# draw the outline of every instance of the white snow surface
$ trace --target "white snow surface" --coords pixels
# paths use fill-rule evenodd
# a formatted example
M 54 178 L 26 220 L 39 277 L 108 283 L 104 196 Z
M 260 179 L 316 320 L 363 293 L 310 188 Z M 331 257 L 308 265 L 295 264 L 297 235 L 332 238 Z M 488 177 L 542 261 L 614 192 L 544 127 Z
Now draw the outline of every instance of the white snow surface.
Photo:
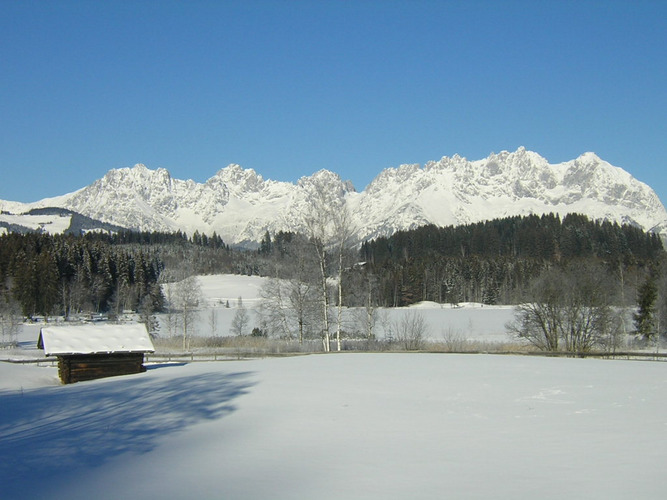
M 378 309 L 375 334 L 379 339 L 384 337 L 389 326 L 396 323 L 407 313 L 414 312 L 422 316 L 427 328 L 425 338 L 438 341 L 443 340 L 475 341 L 501 343 L 509 340 L 506 324 L 514 318 L 514 310 L 513 306 L 483 305 L 478 303 L 440 304 L 433 302 L 422 302 L 409 307 Z M 202 307 L 196 311 L 195 327 L 196 335 L 205 336 L 223 336 L 230 335 L 232 322 L 237 310 L 239 296 L 249 315 L 248 333 L 255 327 L 261 327 L 259 311 L 261 300 L 261 289 L 268 279 L 256 276 L 224 275 L 197 276 L 202 293 Z M 363 309 L 343 308 L 343 329 L 348 330 L 360 329 L 359 321 L 363 321 Z M 168 330 L 164 316 L 158 318 L 162 325 L 160 331 L 165 336 Z M 173 286 L 167 283 L 165 287 Z M 165 290 L 165 296 L 170 295 Z
M 667 488 L 667 366 L 666 362 L 543 358 L 524 356 L 468 354 L 334 353 L 237 361 L 149 364 L 147 373 L 62 385 L 53 364 L 27 365 L 0 362 L 0 490 L 2 499 L 148 499 L 213 498 L 253 500 L 268 499 L 513 499 L 517 498 L 662 499 Z M 410 311 L 424 315 L 433 339 L 453 333 L 472 340 L 507 341 L 504 325 L 513 315 L 512 307 L 461 304 L 457 308 L 426 302 L 381 313 L 394 320 Z M 230 323 L 239 295 L 253 318 L 264 278 L 223 275 L 198 277 L 204 297 L 197 334 L 208 335 L 207 319 L 213 310 Z M 2 358 L 36 358 L 44 355 L 35 346 L 40 331 L 39 324 L 25 324 L 17 347 Z
M 150 366 L 147 373 L 58 386 L 55 368 L 0 364 L 0 482 L 4 499 L 224 498 L 229 499 L 518 499 L 662 499 L 667 488 L 664 466 L 667 461 L 667 367 L 666 363 L 480 355 L 411 354 L 330 354 L 271 359 Z
M 604 161 L 593 153 L 585 153 L 573 160 L 553 165 L 538 154 L 522 147 L 514 152 L 503 151 L 480 160 L 470 161 L 457 155 L 419 165 L 403 165 L 383 170 L 361 193 L 333 172 L 322 170 L 295 183 L 266 180 L 253 170 L 229 164 L 204 183 L 175 179 L 164 169 L 152 170 L 141 164 L 128 168 L 113 169 L 92 184 L 69 194 L 28 204 L 0 201 L 0 209 L 14 214 L 38 207 L 63 207 L 101 221 L 135 229 L 211 234 L 215 231 L 228 244 L 255 246 L 268 231 L 273 234 L 281 230 L 299 232 L 305 229 L 305 218 L 312 209 L 313 192 L 326 192 L 331 204 L 349 208 L 355 240 L 359 242 L 428 224 L 444 226 L 465 224 L 509 216 L 550 213 L 566 214 L 576 212 L 592 218 L 633 224 L 667 235 L 667 211 L 653 190 L 623 170 Z
M 229 302 L 231 306 L 236 306 L 239 297 L 241 298 L 244 306 L 256 307 L 259 303 L 261 297 L 260 294 L 262 286 L 266 283 L 267 278 L 256 276 L 249 276 L 221 274 L 223 275 L 205 275 L 197 277 L 205 303 L 212 307 L 220 306 Z
M 144 324 L 107 324 L 95 323 L 93 324 L 48 326 L 41 329 L 40 336 L 40 341 L 46 356 L 68 354 L 91 354 L 124 352 L 143 353 L 154 352 L 154 348 Z
M 147 499 L 211 498 L 252 500 L 269 499 L 515 499 L 519 498 L 608 500 L 633 498 L 662 499 L 667 488 L 667 362 L 545 358 L 478 354 L 332 353 L 239 361 L 150 364 L 146 373 L 64 385 L 59 384 L 56 366 L 0 363 L 0 496 L 4 499 L 111 499 L 140 497 Z M 425 316 L 435 339 L 446 328 L 459 330 L 467 339 L 507 339 L 503 325 L 512 314 L 512 308 L 462 304 L 456 308 L 423 302 L 413 307 L 388 311 L 394 318 L 413 310 Z M 236 299 L 229 310 L 219 302 L 241 296 L 252 312 L 263 278 L 224 275 L 199 277 L 204 296 L 200 328 L 206 328 L 206 318 L 213 310 L 233 317 Z M 2 358 L 20 358 L 20 350 L 34 358 L 44 354 L 35 348 L 40 325 L 27 323 L 18 339 L 20 347 Z
M 36 231 L 42 231 L 51 234 L 60 234 L 67 230 L 71 224 L 71 216 L 51 215 L 37 215 L 0 213 L 0 222 L 17 225 Z

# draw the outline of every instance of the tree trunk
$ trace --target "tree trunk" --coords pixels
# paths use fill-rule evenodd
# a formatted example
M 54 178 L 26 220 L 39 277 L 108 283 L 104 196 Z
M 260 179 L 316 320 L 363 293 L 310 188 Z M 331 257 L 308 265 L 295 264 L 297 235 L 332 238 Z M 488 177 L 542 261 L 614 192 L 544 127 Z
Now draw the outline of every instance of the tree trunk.
M 343 261 L 343 251 L 344 249 L 342 243 L 339 250 L 339 265 L 337 285 L 338 285 L 338 294 L 337 317 L 337 330 L 336 334 L 337 346 L 337 351 L 340 352 L 341 350 L 341 338 L 342 316 L 342 283 Z
M 320 269 L 321 291 L 321 299 L 323 311 L 322 320 L 323 318 L 323 346 L 325 352 L 330 352 L 329 315 L 329 306 L 327 286 L 326 261 L 326 251 L 320 242 L 316 242 L 319 264 Z

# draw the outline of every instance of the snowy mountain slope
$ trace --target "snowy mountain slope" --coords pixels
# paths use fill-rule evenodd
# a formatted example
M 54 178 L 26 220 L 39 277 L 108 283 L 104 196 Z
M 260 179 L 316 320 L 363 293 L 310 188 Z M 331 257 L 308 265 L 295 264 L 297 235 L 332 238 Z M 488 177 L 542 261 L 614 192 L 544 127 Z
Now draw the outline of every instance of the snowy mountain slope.
M 22 233 L 24 232 L 39 231 L 51 234 L 59 234 L 64 232 L 71 226 L 71 217 L 51 214 L 45 215 L 16 214 L 5 212 L 0 213 L 0 235 L 9 231 Z
M 304 230 L 304 220 L 313 209 L 313 200 L 317 192 L 325 192 L 331 203 L 349 208 L 354 229 L 354 240 L 361 241 L 426 224 L 455 225 L 508 216 L 547 213 L 582 213 L 594 219 L 605 219 L 632 224 L 667 235 L 667 212 L 653 190 L 623 170 L 602 160 L 593 153 L 586 153 L 574 160 L 558 164 L 550 164 L 537 153 L 521 148 L 514 152 L 504 151 L 481 160 L 470 161 L 457 155 L 423 165 L 404 165 L 383 170 L 363 192 L 359 192 L 333 172 L 323 170 L 293 183 L 265 180 L 253 170 L 231 165 L 222 169 L 204 183 L 175 179 L 164 169 L 151 170 L 143 165 L 111 170 L 103 178 L 76 192 L 30 204 L 0 202 L 0 210 L 18 213 L 37 207 L 55 206 L 69 209 L 95 219 L 129 228 L 145 230 L 218 233 L 227 243 L 252 246 L 267 232 Z
M 52 234 L 60 234 L 64 233 L 77 234 L 94 231 L 115 232 L 124 229 L 122 227 L 92 219 L 70 210 L 56 207 L 34 208 L 26 210 L 24 206 L 24 210 L 19 210 L 17 214 L 6 211 L 0 212 L 0 234 L 11 232 L 25 233 L 30 232 L 38 232 Z
M 606 219 L 638 225 L 648 230 L 667 221 L 667 212 L 653 190 L 624 171 L 605 162 L 592 153 L 586 153 L 569 162 L 552 165 L 536 153 L 520 148 L 516 152 L 493 154 L 485 159 L 472 162 L 458 156 L 428 163 L 422 168 L 416 165 L 406 165 L 383 171 L 368 187 L 355 208 L 356 212 L 366 213 L 365 232 L 370 237 L 390 234 L 396 229 L 413 227 L 429 222 L 439 225 L 455 225 L 508 216 L 551 212 L 563 214 L 574 212 L 583 213 L 594 219 Z

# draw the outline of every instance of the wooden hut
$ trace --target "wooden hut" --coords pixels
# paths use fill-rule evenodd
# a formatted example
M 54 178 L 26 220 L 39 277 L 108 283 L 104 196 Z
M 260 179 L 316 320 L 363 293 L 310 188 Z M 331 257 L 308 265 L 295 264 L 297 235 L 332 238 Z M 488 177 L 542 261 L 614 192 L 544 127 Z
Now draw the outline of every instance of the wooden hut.
M 41 328 L 37 347 L 44 350 L 46 356 L 57 356 L 60 380 L 65 384 L 107 377 L 145 372 L 144 354 L 155 351 L 144 324 L 85 324 L 81 325 L 53 326 Z

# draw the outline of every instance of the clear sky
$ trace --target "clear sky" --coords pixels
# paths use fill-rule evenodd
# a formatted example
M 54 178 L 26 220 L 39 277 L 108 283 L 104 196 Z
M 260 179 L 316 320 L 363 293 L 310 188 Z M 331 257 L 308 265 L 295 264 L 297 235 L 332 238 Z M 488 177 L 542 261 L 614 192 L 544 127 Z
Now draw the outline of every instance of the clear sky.
M 254 169 L 266 179 L 292 181 L 326 167 L 362 190 L 382 169 L 406 163 L 422 163 L 458 153 L 472 160 L 521 146 L 537 152 L 553 163 L 570 160 L 589 150 L 651 185 L 667 203 L 667 2 L 658 0 L 545 1 L 391 1 L 292 1 L 0 0 L 0 200 L 33 201 L 74 191 L 103 176 L 110 169 L 142 163 L 153 169 L 167 167 L 173 177 L 203 182 L 231 162 Z

